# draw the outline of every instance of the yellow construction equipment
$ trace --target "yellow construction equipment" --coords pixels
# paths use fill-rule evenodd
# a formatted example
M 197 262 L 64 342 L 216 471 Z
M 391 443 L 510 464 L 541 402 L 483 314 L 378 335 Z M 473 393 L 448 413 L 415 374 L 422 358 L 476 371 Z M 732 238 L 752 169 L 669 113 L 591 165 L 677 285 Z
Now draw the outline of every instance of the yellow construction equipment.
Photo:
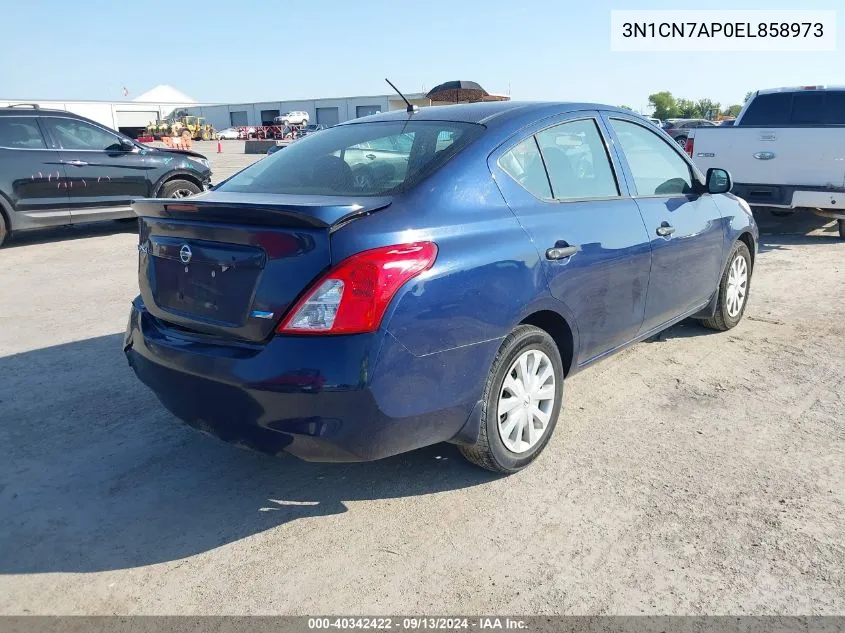
M 174 119 L 170 122 L 170 136 L 182 136 L 187 134 L 192 140 L 212 140 L 215 136 L 215 131 L 212 125 L 204 122 L 205 118 L 187 115 L 182 116 Z

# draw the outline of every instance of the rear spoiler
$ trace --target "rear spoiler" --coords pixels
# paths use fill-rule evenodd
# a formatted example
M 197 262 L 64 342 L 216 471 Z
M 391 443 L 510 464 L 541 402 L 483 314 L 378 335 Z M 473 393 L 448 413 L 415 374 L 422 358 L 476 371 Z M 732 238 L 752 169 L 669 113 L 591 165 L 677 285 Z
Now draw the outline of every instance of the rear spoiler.
M 134 202 L 132 206 L 136 216 L 141 217 L 180 220 L 199 220 L 213 222 L 308 228 L 325 228 L 336 229 L 350 220 L 383 209 L 391 204 L 392 198 L 364 198 L 353 203 L 347 198 L 342 199 L 323 196 L 304 197 L 279 195 L 243 194 L 220 194 L 209 192 L 195 198 L 181 199 L 143 199 Z

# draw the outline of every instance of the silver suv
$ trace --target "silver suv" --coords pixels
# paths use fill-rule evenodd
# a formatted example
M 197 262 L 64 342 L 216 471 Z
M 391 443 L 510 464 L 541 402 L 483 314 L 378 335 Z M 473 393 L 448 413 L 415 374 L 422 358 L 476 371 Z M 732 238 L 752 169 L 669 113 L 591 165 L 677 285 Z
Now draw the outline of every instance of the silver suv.
M 309 122 L 309 114 L 304 111 L 288 111 L 274 118 L 274 123 L 282 125 L 307 125 Z

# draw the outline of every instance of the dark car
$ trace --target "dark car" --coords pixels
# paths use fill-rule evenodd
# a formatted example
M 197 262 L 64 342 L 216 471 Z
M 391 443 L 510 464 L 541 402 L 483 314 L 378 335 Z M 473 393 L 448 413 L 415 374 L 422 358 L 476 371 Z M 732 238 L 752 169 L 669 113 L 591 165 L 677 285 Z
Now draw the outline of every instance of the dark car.
M 11 232 L 87 222 L 135 217 L 131 204 L 133 200 L 152 197 L 181 198 L 198 193 L 210 186 L 211 171 L 204 156 L 191 151 L 158 149 L 144 145 L 88 119 L 65 111 L 41 109 L 36 107 L 0 107 L 0 245 Z
M 705 119 L 683 119 L 675 121 L 664 126 L 664 130 L 683 148 L 689 135 L 689 130 L 701 127 L 713 127 L 718 124 Z
M 230 441 L 273 453 L 285 451 L 309 460 L 372 460 L 444 441 L 456 443 L 472 462 L 492 470 L 511 473 L 529 464 L 547 444 L 560 414 L 565 378 L 690 316 L 719 331 L 734 327 L 744 315 L 759 233 L 746 203 L 730 194 L 731 176 L 719 168 L 702 175 L 671 138 L 638 115 L 598 104 L 493 102 L 386 113 L 351 121 L 309 136 L 243 170 L 209 192 L 183 201 L 151 200 L 134 203 L 139 219 L 139 295 L 132 304 L 123 347 L 132 369 L 170 411 L 186 423 Z
M 295 136 L 297 138 L 301 138 L 308 135 L 327 128 L 326 126 L 321 124 L 310 124 L 301 127 L 296 131 Z

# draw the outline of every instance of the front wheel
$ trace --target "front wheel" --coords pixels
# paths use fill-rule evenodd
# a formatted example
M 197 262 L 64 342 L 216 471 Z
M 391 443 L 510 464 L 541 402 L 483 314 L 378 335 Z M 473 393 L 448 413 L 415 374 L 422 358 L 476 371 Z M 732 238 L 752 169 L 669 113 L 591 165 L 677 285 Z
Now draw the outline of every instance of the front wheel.
M 719 331 L 725 331 L 736 326 L 742 318 L 747 302 L 751 278 L 751 257 L 747 246 L 742 241 L 737 241 L 734 245 L 730 254 L 727 267 L 723 273 L 718 290 L 718 297 L 715 313 L 713 317 L 701 320 L 704 326 Z
M 201 189 L 195 183 L 185 180 L 177 179 L 167 182 L 162 188 L 159 197 L 164 198 L 185 198 L 200 193 Z
M 520 325 L 505 339 L 494 361 L 484 389 L 479 434 L 474 445 L 460 447 L 462 454 L 471 462 L 483 468 L 499 473 L 514 473 L 529 465 L 545 448 L 555 427 L 562 403 L 564 374 L 559 349 L 548 333 L 534 326 Z
M 0 248 L 8 237 L 8 229 L 6 223 L 5 218 L 1 212 L 0 215 Z

